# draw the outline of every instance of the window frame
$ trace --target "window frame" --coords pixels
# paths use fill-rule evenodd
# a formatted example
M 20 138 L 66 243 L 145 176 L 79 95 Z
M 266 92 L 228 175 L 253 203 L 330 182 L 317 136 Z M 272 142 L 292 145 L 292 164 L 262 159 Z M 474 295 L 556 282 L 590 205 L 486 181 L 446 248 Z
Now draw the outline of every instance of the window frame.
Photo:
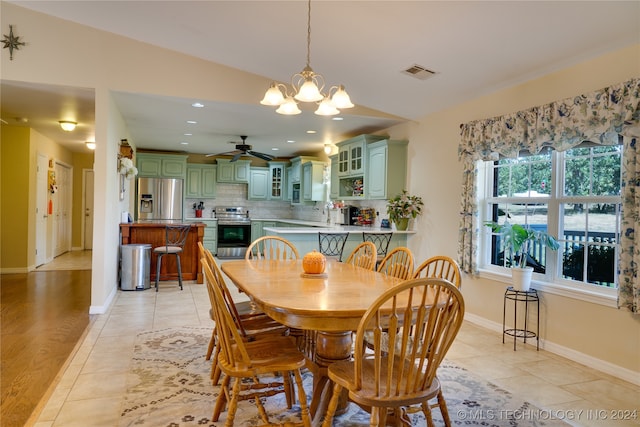
M 492 234 L 489 227 L 484 226 L 485 221 L 492 221 L 492 204 L 521 202 L 530 204 L 536 202 L 548 204 L 547 225 L 549 232 L 553 235 L 557 235 L 560 227 L 560 207 L 569 200 L 573 203 L 577 201 L 585 203 L 608 201 L 615 204 L 621 204 L 621 196 L 564 196 L 564 171 L 562 165 L 560 153 L 553 151 L 551 155 L 551 176 L 552 194 L 548 197 L 532 197 L 514 198 L 492 197 L 493 183 L 494 160 L 478 161 L 477 187 L 478 191 L 478 226 L 480 227 L 478 253 L 478 266 L 480 277 L 511 284 L 511 274 L 508 267 L 504 267 L 491 264 Z M 546 259 L 547 273 L 534 273 L 532 279 L 532 286 L 541 291 L 611 307 L 617 307 L 618 287 L 602 287 L 572 280 L 562 278 L 557 272 L 561 263 L 562 252 L 559 250 Z M 616 268 L 619 260 L 619 240 L 616 249 Z

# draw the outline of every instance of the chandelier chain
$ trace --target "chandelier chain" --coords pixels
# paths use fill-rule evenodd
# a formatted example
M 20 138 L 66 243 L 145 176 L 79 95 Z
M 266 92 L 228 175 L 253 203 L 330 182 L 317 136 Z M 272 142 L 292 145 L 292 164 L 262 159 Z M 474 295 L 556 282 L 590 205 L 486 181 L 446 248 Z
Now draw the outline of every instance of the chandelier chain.
M 310 54 L 311 34 L 311 0 L 308 0 L 308 22 L 307 43 L 307 67 L 311 68 L 310 67 Z

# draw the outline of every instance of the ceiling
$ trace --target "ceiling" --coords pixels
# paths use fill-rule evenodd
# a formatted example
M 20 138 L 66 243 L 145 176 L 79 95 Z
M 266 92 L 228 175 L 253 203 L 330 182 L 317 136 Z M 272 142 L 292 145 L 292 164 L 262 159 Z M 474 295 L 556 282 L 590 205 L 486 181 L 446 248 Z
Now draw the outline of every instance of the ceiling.
M 314 115 L 310 105 L 299 116 L 283 116 L 258 103 L 264 93 L 256 93 L 255 104 L 229 104 L 200 100 L 162 97 L 154 94 L 117 93 L 113 94 L 138 148 L 180 151 L 205 154 L 233 150 L 228 141 L 240 141 L 240 135 L 246 135 L 254 150 L 284 157 L 322 150 L 323 144 L 361 133 L 374 132 L 407 120 L 416 120 L 436 111 L 546 74 L 640 41 L 640 2 L 632 1 L 328 1 L 318 0 L 311 3 L 311 66 L 332 85 L 344 84 L 357 108 L 341 111 L 342 122 Z M 307 2 L 299 1 L 10 1 L 16 5 L 242 70 L 281 82 L 289 82 L 293 74 L 302 70 L 306 62 Z M 88 89 L 44 86 L 3 81 L 1 89 L 2 119 L 10 124 L 29 126 L 74 151 L 85 151 L 84 141 L 94 139 L 93 91 Z M 67 114 L 77 117 L 79 127 L 73 132 L 62 132 L 56 123 Z M 402 71 L 416 64 L 436 73 L 422 81 Z M 27 54 L 28 46 L 14 53 L 14 61 Z M 190 106 L 196 100 L 204 104 L 203 109 Z M 187 125 L 185 120 L 196 120 L 197 124 Z M 304 133 L 308 130 L 317 130 L 313 136 Z

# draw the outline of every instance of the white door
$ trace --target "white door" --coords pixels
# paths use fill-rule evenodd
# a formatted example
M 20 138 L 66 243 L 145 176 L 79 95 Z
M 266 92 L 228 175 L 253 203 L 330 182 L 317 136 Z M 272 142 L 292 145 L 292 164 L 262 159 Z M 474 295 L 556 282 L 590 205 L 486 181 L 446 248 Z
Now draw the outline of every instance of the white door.
M 71 175 L 71 168 L 66 165 L 60 163 L 56 163 L 54 168 L 55 172 L 55 177 L 58 189 L 56 193 L 52 195 L 54 207 L 54 249 L 53 256 L 56 257 L 70 250 L 71 248 L 71 202 L 72 198 Z
M 84 250 L 92 250 L 93 228 L 93 222 L 94 184 L 94 174 L 93 170 L 84 170 L 84 213 Z
M 35 223 L 36 227 L 35 231 L 36 237 L 36 246 L 35 263 L 36 267 L 46 263 L 47 226 L 47 220 L 48 216 L 47 207 L 48 183 L 48 163 L 47 156 L 38 153 L 36 173 L 36 219 Z

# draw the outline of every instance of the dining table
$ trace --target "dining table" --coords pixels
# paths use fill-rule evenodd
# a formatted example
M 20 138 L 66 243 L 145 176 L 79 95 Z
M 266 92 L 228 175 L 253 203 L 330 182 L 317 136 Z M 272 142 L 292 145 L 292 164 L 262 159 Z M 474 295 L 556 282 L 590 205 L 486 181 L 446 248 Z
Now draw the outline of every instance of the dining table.
M 327 374 L 327 367 L 334 362 L 350 359 L 352 352 L 352 336 L 365 312 L 380 295 L 403 280 L 334 260 L 327 261 L 324 274 L 304 274 L 301 260 L 279 260 L 253 259 L 228 261 L 221 264 L 222 270 L 237 287 L 254 301 L 257 306 L 273 319 L 295 330 L 304 332 L 298 338 L 299 346 L 307 358 L 307 365 L 313 374 L 313 389 L 310 408 L 314 426 L 320 425 L 321 419 L 326 410 L 333 388 Z M 347 399 L 345 392 L 338 407 L 346 408 Z

